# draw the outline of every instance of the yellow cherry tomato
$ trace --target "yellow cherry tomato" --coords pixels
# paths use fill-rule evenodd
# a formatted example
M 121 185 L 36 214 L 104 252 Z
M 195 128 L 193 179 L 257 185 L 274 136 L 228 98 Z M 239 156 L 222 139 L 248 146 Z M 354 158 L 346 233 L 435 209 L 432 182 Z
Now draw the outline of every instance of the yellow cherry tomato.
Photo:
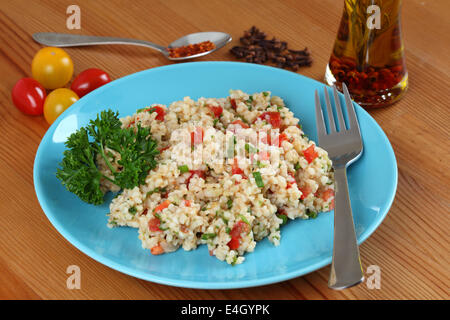
M 32 63 L 32 72 L 33 78 L 39 82 L 45 89 L 54 89 L 63 87 L 69 82 L 72 77 L 74 68 L 73 63 L 70 57 L 63 49 L 54 47 L 46 47 L 39 50 L 34 57 Z
M 76 93 L 69 89 L 65 88 L 60 88 L 51 92 L 47 97 L 44 103 L 44 116 L 47 122 L 51 125 L 57 118 L 57 117 L 79 99 Z

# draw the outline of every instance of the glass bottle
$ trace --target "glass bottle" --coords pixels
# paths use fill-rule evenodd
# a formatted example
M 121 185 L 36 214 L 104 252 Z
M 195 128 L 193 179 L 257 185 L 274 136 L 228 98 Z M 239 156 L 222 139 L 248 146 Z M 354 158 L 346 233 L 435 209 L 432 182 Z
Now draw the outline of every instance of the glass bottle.
M 335 84 L 341 91 L 343 81 L 348 87 L 352 98 L 363 107 L 368 108 L 387 106 L 401 99 L 408 87 L 408 75 L 405 63 L 400 21 L 401 0 L 344 0 L 344 9 L 331 57 L 326 69 L 325 81 L 330 85 Z

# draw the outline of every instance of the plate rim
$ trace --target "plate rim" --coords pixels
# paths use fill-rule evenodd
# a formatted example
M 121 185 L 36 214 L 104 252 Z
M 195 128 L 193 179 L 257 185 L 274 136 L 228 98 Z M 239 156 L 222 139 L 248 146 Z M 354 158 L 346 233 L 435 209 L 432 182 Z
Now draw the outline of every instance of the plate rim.
M 324 267 L 331 263 L 331 257 L 329 257 L 303 268 L 295 270 L 285 273 L 257 279 L 248 280 L 218 281 L 210 282 L 206 281 L 180 280 L 157 276 L 150 273 L 145 273 L 123 265 L 103 256 L 80 242 L 58 222 L 57 222 L 44 200 L 42 184 L 36 183 L 38 176 L 37 170 L 41 161 L 43 145 L 49 140 L 50 135 L 65 117 L 64 114 L 75 109 L 72 107 L 65 110 L 47 130 L 40 142 L 35 157 L 33 167 L 33 183 L 37 198 L 42 210 L 54 228 L 74 247 L 94 260 L 115 270 L 136 278 L 148 281 L 171 286 L 195 289 L 234 289 L 260 286 L 272 284 L 288 280 L 305 275 Z M 245 65 L 251 68 L 272 70 L 270 72 L 286 73 L 290 76 L 297 76 L 306 81 L 314 82 L 322 86 L 329 87 L 324 83 L 297 73 L 269 66 L 252 64 L 244 62 L 222 61 L 202 61 L 200 62 L 188 62 L 156 67 L 136 72 L 117 79 L 97 89 L 75 102 L 73 106 L 78 107 L 77 102 L 84 98 L 100 94 L 113 83 L 116 85 L 143 74 L 166 69 L 179 68 L 195 65 Z M 358 112 L 362 112 L 375 126 L 378 129 L 385 144 L 389 147 L 387 151 L 390 156 L 390 160 L 393 164 L 394 178 L 393 189 L 387 202 L 386 210 L 379 217 L 374 223 L 361 234 L 358 240 L 359 245 L 372 235 L 384 220 L 391 208 L 397 191 L 398 183 L 398 165 L 394 150 L 385 132 L 372 116 L 358 104 L 354 102 Z

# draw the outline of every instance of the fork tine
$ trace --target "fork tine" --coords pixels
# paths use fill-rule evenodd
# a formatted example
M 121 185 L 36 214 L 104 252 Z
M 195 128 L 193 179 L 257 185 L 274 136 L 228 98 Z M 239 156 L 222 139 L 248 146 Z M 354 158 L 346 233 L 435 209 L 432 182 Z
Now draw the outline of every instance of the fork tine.
M 333 85 L 333 87 L 334 99 L 337 113 L 339 125 L 339 128 L 340 132 L 345 131 L 346 129 L 345 123 L 342 110 L 338 93 L 337 89 L 335 85 Z
M 330 131 L 329 132 L 330 134 L 336 132 L 336 127 L 333 113 L 331 105 L 330 100 L 328 93 L 327 87 L 325 85 L 324 90 L 324 91 L 326 106 L 328 118 Z
M 358 129 L 359 132 L 359 127 L 354 107 L 347 87 L 345 83 L 342 83 L 346 104 L 348 117 L 349 121 L 349 130 Z
M 315 102 L 316 120 L 316 124 L 318 136 L 319 145 L 321 145 L 321 139 L 323 139 L 326 135 L 326 131 L 325 124 L 321 107 L 318 91 L 316 89 L 315 94 Z

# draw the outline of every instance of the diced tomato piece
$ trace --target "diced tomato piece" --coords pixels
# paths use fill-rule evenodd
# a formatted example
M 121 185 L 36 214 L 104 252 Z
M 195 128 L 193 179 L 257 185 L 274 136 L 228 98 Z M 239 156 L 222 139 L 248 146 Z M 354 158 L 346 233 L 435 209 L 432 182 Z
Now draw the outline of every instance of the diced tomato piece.
M 271 137 L 270 133 L 265 134 L 267 135 L 262 136 L 260 141 L 265 144 L 271 145 Z
M 250 226 L 244 222 L 242 221 L 238 221 L 233 227 L 230 233 L 231 239 L 227 244 L 228 246 L 231 250 L 237 250 L 240 244 L 241 233 L 250 231 Z
M 318 157 L 318 154 L 315 149 L 314 145 L 309 146 L 307 149 L 303 151 L 304 156 L 308 163 L 312 163 L 314 160 L 314 159 Z
M 280 147 L 282 146 L 282 142 L 285 141 L 289 140 L 288 139 L 286 134 L 284 133 L 283 133 L 279 135 L 278 140 L 278 146 Z
M 191 179 L 196 175 L 201 178 L 204 179 L 206 179 L 206 176 L 205 171 L 201 170 L 190 170 L 190 175 L 186 181 L 187 188 L 189 189 L 189 184 Z
M 219 106 L 210 106 L 208 105 L 209 108 L 213 113 L 216 118 L 219 118 L 223 112 L 223 108 Z
M 156 112 L 157 114 L 156 118 L 155 119 L 160 121 L 164 121 L 165 111 L 161 106 L 155 106 L 148 109 L 147 110 L 151 112 Z
M 324 201 L 328 201 L 330 198 L 334 196 L 334 190 L 332 189 L 327 189 L 327 190 L 323 192 L 321 196 Z
M 268 144 L 272 146 L 276 146 L 281 147 L 283 141 L 288 140 L 286 134 L 282 133 L 282 134 L 274 136 L 273 138 L 271 134 L 268 134 L 267 136 Z
M 149 209 L 145 208 L 142 214 L 143 215 L 147 215 L 148 211 L 148 210 Z
M 232 124 L 236 124 L 242 126 L 240 127 L 245 129 L 250 127 L 248 126 L 250 125 L 248 125 L 241 120 L 239 119 L 237 120 L 236 120 L 230 123 Z
M 278 211 L 277 209 L 277 214 L 282 215 L 288 216 L 287 215 L 287 214 L 285 210 L 283 209 L 279 209 Z
M 238 162 L 237 158 L 234 158 L 234 163 L 232 167 L 232 175 L 237 174 L 241 175 L 244 178 L 248 178 L 245 175 L 243 170 L 239 168 L 238 163 Z
M 332 210 L 335 208 L 335 199 L 332 199 L 329 206 L 329 209 Z
M 170 146 L 165 146 L 167 147 L 164 147 L 159 150 L 160 152 L 161 153 L 166 150 L 170 148 Z
M 166 208 L 170 205 L 170 201 L 168 200 L 166 200 L 164 201 L 154 209 L 154 211 L 155 213 L 160 212 Z
M 302 192 L 302 194 L 300 198 L 302 200 L 304 200 L 311 192 L 311 190 L 309 186 L 305 186 L 298 189 Z
M 153 232 L 162 231 L 159 228 L 160 224 L 160 220 L 157 218 L 153 218 L 148 221 L 149 230 Z
M 158 245 L 151 248 L 151 254 L 156 255 L 163 254 L 164 252 L 164 250 L 161 245 L 158 244 Z
M 230 233 L 231 237 L 240 237 L 241 233 L 246 232 L 248 232 L 250 227 L 248 224 L 241 220 L 240 220 L 234 225 Z
M 269 152 L 267 151 L 261 151 L 257 154 L 259 155 L 259 159 L 262 160 L 269 160 L 270 158 Z
M 189 200 L 184 200 L 184 203 L 186 207 L 190 207 L 191 205 L 191 201 Z
M 195 132 L 191 132 L 191 146 L 198 145 L 196 144 L 201 144 L 203 141 L 204 133 L 203 128 L 199 127 L 196 127 Z
M 228 247 L 232 250 L 234 250 L 238 249 L 240 244 L 239 237 L 234 237 L 227 243 Z
M 274 128 L 280 128 L 281 124 L 281 116 L 279 112 L 276 112 L 272 111 L 270 112 L 265 112 L 261 114 L 258 118 L 266 121 Z
M 288 179 L 287 184 L 286 190 L 287 189 L 288 189 L 292 187 L 292 185 L 296 184 L 296 182 L 295 177 L 293 173 L 289 173 L 289 174 L 292 178 L 293 179 Z
M 230 99 L 230 102 L 233 109 L 236 110 L 237 109 L 237 105 L 235 99 Z

